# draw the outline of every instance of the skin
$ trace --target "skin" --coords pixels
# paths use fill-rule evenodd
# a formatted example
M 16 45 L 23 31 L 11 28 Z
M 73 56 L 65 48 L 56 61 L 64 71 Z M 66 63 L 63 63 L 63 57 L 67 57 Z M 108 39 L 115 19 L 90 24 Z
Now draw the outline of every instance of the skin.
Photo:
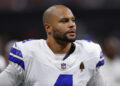
M 43 19 L 44 27 L 46 31 L 47 35 L 47 43 L 51 50 L 56 54 L 64 54 L 68 52 L 69 52 L 69 51 L 71 47 L 71 43 L 75 41 L 76 37 L 76 29 L 75 18 L 71 10 L 65 6 L 63 5 L 55 5 L 49 8 L 44 12 Z

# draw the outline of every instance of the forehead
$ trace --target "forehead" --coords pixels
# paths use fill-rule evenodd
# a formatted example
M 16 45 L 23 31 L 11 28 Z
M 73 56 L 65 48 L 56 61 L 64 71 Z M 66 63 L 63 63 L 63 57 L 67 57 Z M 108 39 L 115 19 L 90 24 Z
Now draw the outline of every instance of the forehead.
M 74 17 L 74 16 L 71 10 L 67 8 L 63 8 L 59 9 L 56 8 L 54 12 L 53 10 L 53 16 L 59 18 L 60 19 L 65 18 L 69 18 Z

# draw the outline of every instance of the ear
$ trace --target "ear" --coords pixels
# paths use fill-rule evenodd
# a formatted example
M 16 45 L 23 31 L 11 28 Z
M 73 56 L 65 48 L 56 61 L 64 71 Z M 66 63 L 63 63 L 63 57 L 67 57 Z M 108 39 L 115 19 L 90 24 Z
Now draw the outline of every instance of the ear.
M 44 27 L 45 29 L 48 34 L 51 33 L 52 28 L 50 24 L 46 23 L 45 22 Z

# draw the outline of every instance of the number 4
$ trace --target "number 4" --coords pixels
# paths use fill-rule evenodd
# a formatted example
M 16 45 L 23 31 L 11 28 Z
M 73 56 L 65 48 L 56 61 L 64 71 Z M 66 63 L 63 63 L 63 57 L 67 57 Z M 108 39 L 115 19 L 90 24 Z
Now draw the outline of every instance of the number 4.
M 73 76 L 71 75 L 61 74 L 58 78 L 54 86 L 73 86 Z

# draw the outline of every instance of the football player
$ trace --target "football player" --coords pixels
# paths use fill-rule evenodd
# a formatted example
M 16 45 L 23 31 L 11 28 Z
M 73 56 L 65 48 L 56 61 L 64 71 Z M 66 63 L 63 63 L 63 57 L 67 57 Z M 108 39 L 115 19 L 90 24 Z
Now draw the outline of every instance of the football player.
M 20 83 L 21 83 L 25 86 L 86 86 L 87 84 L 93 86 L 105 86 L 105 84 L 98 70 L 104 64 L 104 60 L 103 55 L 101 49 L 99 45 L 91 41 L 81 40 L 76 40 L 76 28 L 75 17 L 72 12 L 69 8 L 63 5 L 54 5 L 49 8 L 44 12 L 43 17 L 43 22 L 47 35 L 47 40 L 39 39 L 41 40 L 32 40 L 32 39 L 21 41 L 23 42 L 16 42 L 12 48 L 10 53 L 9 58 L 10 63 L 6 70 L 0 74 L 0 86 L 15 86 Z

